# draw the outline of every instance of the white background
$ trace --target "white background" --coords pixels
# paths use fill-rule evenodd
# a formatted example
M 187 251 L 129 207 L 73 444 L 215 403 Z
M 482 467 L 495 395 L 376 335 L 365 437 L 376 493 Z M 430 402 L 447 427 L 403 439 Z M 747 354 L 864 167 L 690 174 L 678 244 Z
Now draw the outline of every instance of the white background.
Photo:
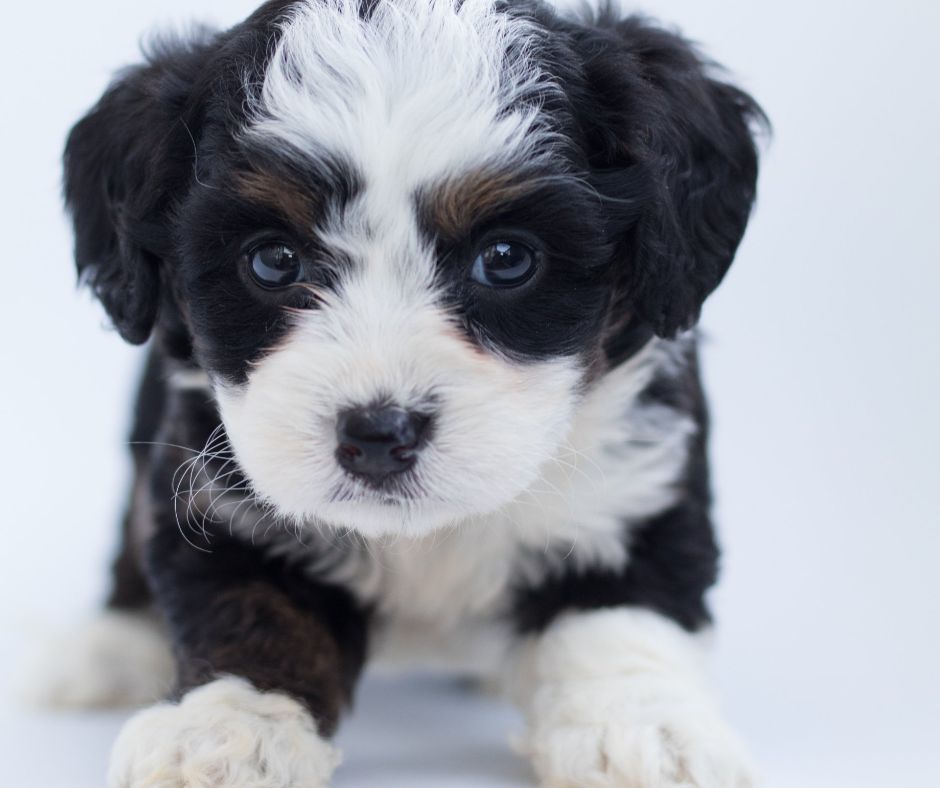
M 726 552 L 724 579 L 715 599 L 720 621 L 715 665 L 729 715 L 755 751 L 771 788 L 924 786 L 938 783 L 940 581 L 938 362 L 940 119 L 938 100 L 940 5 L 930 0 L 897 0 L 890 4 L 841 0 L 741 1 L 648 0 L 641 8 L 682 26 L 764 103 L 776 126 L 776 137 L 765 158 L 758 211 L 730 276 L 706 309 L 706 373 L 713 403 L 718 510 Z M 58 155 L 68 127 L 98 96 L 114 67 L 135 60 L 138 35 L 156 24 L 197 18 L 228 25 L 251 11 L 254 0 L 63 0 L 38 4 L 9 3 L 3 13 L 0 215 L 4 283 L 0 289 L 3 351 L 0 555 L 0 673 L 9 691 L 36 635 L 79 620 L 100 598 L 127 471 L 122 443 L 137 352 L 123 346 L 87 295 L 74 293 L 69 234 L 60 212 Z M 336 782 L 341 787 L 529 785 L 526 766 L 509 755 L 505 734 L 519 723 L 512 712 L 490 701 L 464 699 L 446 685 L 372 683 L 343 733 L 348 759 Z M 121 715 L 43 715 L 22 710 L 5 694 L 0 716 L 1 784 L 18 788 L 99 787 L 108 748 Z

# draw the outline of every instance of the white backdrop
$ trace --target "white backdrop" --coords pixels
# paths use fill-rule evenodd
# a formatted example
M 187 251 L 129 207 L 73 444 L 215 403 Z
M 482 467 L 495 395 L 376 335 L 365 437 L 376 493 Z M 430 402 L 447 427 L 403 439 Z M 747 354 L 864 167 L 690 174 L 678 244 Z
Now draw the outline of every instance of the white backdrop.
M 940 127 L 936 80 L 940 72 L 940 6 L 931 0 L 754 2 L 750 0 L 647 0 L 640 8 L 682 26 L 763 102 L 777 130 L 765 159 L 759 208 L 730 277 L 706 309 L 706 373 L 713 402 L 718 509 L 726 551 L 724 579 L 715 597 L 719 620 L 716 667 L 729 715 L 759 756 L 770 788 L 921 786 L 937 779 L 940 724 L 940 581 L 938 354 Z M 3 14 L 0 217 L 6 276 L 0 299 L 4 347 L 0 468 L 5 486 L 0 554 L 0 675 L 11 692 L 29 640 L 83 616 L 100 598 L 127 471 L 122 443 L 137 352 L 123 346 L 86 294 L 76 295 L 70 265 L 70 238 L 59 208 L 58 157 L 67 128 L 98 96 L 114 67 L 135 60 L 138 35 L 157 24 L 196 18 L 228 25 L 250 12 L 255 0 L 60 0 L 41 4 L 9 3 Z M 336 783 L 342 787 L 530 785 L 526 767 L 509 755 L 504 734 L 518 722 L 512 713 L 492 701 L 460 699 L 445 685 L 371 683 L 343 734 L 348 759 Z M 0 716 L 3 785 L 42 788 L 100 786 L 103 764 L 121 715 L 46 715 L 23 711 L 5 690 Z

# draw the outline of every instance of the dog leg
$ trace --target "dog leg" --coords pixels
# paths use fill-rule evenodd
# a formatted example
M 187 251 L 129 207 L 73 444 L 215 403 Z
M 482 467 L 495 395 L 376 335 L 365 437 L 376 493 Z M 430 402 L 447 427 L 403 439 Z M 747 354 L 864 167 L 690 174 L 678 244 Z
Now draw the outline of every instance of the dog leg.
M 218 533 L 213 536 L 210 551 L 196 550 L 180 538 L 174 523 L 158 531 L 150 545 L 148 559 L 156 605 L 168 623 L 178 664 L 178 703 L 163 703 L 139 713 L 127 723 L 112 752 L 109 788 L 207 788 L 217 786 L 264 788 L 322 788 L 339 761 L 339 752 L 328 742 L 344 706 L 349 702 L 366 654 L 367 615 L 344 589 L 317 582 L 300 566 L 268 555 L 262 549 Z
M 563 615 L 527 647 L 517 666 L 522 673 L 514 677 L 515 690 L 528 718 L 528 734 L 523 744 L 545 788 L 750 788 L 755 782 L 742 747 L 718 715 L 715 703 L 703 681 L 698 642 L 693 637 L 664 617 L 641 609 L 618 608 Z

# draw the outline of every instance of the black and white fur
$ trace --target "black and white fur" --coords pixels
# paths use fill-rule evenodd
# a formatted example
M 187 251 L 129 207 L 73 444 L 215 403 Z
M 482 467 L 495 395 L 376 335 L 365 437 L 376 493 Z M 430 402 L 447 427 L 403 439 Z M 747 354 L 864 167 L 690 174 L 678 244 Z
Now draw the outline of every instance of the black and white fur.
M 545 786 L 746 787 L 753 781 L 739 745 L 720 720 L 700 674 L 699 641 L 711 622 L 704 597 L 716 578 L 718 554 L 708 513 L 707 418 L 697 368 L 694 326 L 703 301 L 723 278 L 745 229 L 755 193 L 757 158 L 752 133 L 763 117 L 750 97 L 720 80 L 683 38 L 614 11 L 565 17 L 536 2 L 470 0 L 273 0 L 232 31 L 162 42 L 141 66 L 125 71 L 70 135 L 65 158 L 66 199 L 75 224 L 77 265 L 127 341 L 151 343 L 133 437 L 136 478 L 108 612 L 48 684 L 52 699 L 85 704 L 137 701 L 170 687 L 170 699 L 137 714 L 123 730 L 112 756 L 110 786 L 323 786 L 340 759 L 330 740 L 367 658 L 446 665 L 499 679 L 528 715 L 526 750 Z M 409 473 L 380 488 L 345 472 L 335 457 L 338 413 L 377 402 L 427 414 L 434 426 Z M 513 290 L 488 290 L 467 278 L 479 245 L 507 233 L 521 234 L 540 251 L 533 281 Z M 245 270 L 250 244 L 269 236 L 290 242 L 303 258 L 303 284 L 277 291 L 259 289 Z M 150 670 L 135 669 L 126 645 L 150 654 Z

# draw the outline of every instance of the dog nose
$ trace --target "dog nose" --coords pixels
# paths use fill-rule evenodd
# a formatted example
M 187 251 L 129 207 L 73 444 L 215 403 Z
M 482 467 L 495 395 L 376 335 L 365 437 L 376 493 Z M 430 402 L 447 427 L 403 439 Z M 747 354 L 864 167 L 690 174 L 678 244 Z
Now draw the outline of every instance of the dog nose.
M 354 408 L 340 414 L 337 424 L 337 459 L 341 466 L 352 473 L 368 477 L 375 481 L 380 481 L 392 474 L 402 472 L 413 466 L 426 435 L 430 422 L 429 416 L 391 406 Z

